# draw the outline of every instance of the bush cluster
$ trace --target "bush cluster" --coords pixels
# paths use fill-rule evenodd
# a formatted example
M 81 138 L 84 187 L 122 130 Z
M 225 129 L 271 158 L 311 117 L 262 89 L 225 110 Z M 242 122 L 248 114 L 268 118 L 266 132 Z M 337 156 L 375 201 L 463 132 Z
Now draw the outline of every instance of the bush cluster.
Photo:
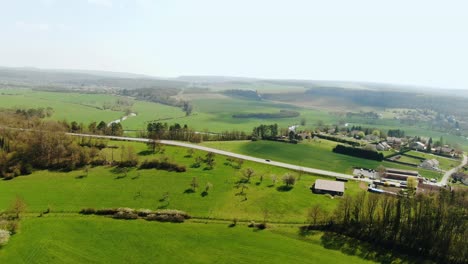
M 266 229 L 267 225 L 267 224 L 263 222 L 261 223 L 257 223 L 253 221 L 251 221 L 248 226 L 248 227 L 252 228 L 256 228 L 260 230 Z
M 114 166 L 115 164 L 116 166 L 121 168 L 132 167 L 136 167 L 138 165 L 138 161 L 136 160 L 123 160 L 125 161 L 114 162 Z
M 1 229 L 0 230 L 0 246 L 3 246 L 7 244 L 10 238 L 10 234 L 11 235 L 10 231 L 5 230 Z
M 181 165 L 167 161 L 162 161 L 155 159 L 152 160 L 148 161 L 149 160 L 145 160 L 140 166 L 139 169 L 150 169 L 154 168 L 155 169 L 171 171 L 180 172 L 185 172 L 187 168 L 183 165 Z
M 146 220 L 150 221 L 171 222 L 179 223 L 183 222 L 187 219 L 190 219 L 190 216 L 185 212 L 178 210 L 167 209 L 163 210 L 157 211 L 156 212 L 147 216 Z
M 85 208 L 80 211 L 80 215 L 81 214 L 91 215 L 89 214 L 111 216 L 116 219 L 127 219 L 129 220 L 141 218 L 150 221 L 170 222 L 179 223 L 183 222 L 187 219 L 191 219 L 190 215 L 183 211 L 169 209 L 154 211 L 147 209 L 140 209 L 136 210 L 131 208 L 111 208 L 99 209 L 89 208 Z

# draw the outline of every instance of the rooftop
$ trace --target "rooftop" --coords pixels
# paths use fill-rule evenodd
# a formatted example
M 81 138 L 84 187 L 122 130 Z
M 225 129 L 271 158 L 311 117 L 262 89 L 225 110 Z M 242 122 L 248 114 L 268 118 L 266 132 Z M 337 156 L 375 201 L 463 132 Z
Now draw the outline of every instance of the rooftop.
M 345 186 L 344 182 L 338 181 L 334 181 L 318 179 L 315 182 L 315 189 L 331 191 L 335 192 L 339 192 L 344 193 L 345 187 Z

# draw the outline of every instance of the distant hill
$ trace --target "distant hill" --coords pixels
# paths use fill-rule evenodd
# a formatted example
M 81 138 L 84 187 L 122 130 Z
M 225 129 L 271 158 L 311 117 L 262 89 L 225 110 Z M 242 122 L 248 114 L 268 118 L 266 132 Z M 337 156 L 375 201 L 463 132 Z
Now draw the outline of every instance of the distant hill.
M 300 80 L 262 79 L 242 77 L 224 76 L 181 76 L 174 78 L 160 78 L 153 76 L 131 73 L 87 70 L 65 69 L 43 69 L 28 67 L 15 68 L 7 67 L 0 67 L 0 84 L 6 85 L 38 87 L 50 86 L 64 88 L 71 88 L 90 87 L 97 88 L 101 87 L 108 88 L 134 89 L 143 88 L 179 88 L 177 89 L 189 88 L 207 85 L 211 88 L 215 88 L 219 85 L 220 89 L 244 89 L 250 85 L 254 87 L 260 83 L 264 86 L 271 84 L 275 86 L 277 90 L 282 86 L 289 87 L 293 86 L 308 89 L 333 89 L 340 88 L 358 90 L 371 90 L 386 91 L 409 92 L 437 95 L 444 95 L 468 98 L 468 90 L 452 90 L 429 87 L 367 82 L 322 80 Z M 227 84 L 229 88 L 224 88 Z
M 98 71 L 78 70 L 67 70 L 27 68 L 14 68 L 0 67 L 0 84 L 7 85 L 34 87 L 43 87 L 47 86 L 65 88 L 96 87 L 131 89 L 144 88 L 182 88 L 187 86 L 186 82 L 168 79 L 161 79 L 154 77 L 143 75 L 128 73 Z

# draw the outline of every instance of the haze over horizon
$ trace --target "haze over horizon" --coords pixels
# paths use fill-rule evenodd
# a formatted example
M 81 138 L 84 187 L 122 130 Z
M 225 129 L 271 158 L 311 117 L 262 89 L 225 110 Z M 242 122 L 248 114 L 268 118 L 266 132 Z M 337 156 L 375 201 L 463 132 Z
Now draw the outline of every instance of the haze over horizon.
M 286 4 L 272 1 L 225 1 L 203 0 L 198 1 L 168 0 L 157 1 L 145 0 L 44 0 L 36 1 L 18 0 L 14 1 L 0 1 L 0 59 L 1 66 L 96 70 L 126 72 L 162 77 L 172 77 L 184 75 L 235 76 L 274 79 L 293 79 L 359 81 L 402 84 L 445 88 L 468 89 L 468 76 L 465 72 L 468 60 L 468 18 L 465 14 L 468 4 L 461 0 L 443 1 L 402 1 L 382 2 L 369 0 L 347 1 L 290 1 Z

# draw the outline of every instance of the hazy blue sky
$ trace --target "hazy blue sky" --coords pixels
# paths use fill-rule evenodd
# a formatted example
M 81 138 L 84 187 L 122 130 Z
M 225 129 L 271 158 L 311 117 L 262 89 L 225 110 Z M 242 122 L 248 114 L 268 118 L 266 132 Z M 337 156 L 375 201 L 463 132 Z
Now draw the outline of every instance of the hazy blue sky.
M 164 76 L 191 75 L 224 75 L 257 77 L 371 81 L 426 85 L 453 88 L 468 88 L 468 0 L 439 0 L 352 0 L 303 0 L 265 1 L 259 0 L 63 0 L 0 0 L 0 66 L 31 66 L 47 68 L 64 68 L 121 71 Z

